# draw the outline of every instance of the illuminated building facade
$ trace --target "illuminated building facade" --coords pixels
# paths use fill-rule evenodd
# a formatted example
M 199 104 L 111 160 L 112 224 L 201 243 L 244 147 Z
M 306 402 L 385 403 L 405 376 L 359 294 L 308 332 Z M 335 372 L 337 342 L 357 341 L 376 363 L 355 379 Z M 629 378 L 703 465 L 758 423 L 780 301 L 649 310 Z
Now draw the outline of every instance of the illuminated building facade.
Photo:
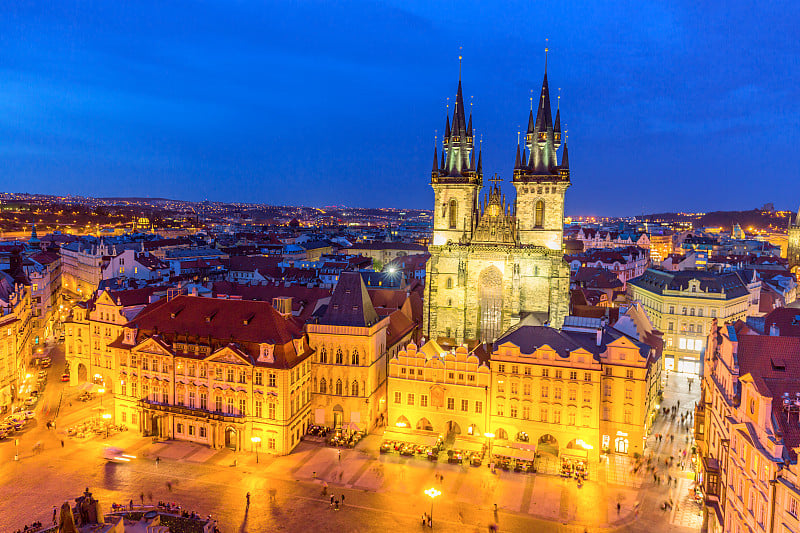
M 390 318 L 378 316 L 359 272 L 342 272 L 324 314 L 306 325 L 310 344 L 316 352 L 312 363 L 313 385 L 313 402 L 314 423 L 331 427 L 345 427 L 369 430 L 376 424 L 386 408 L 387 341 Z
M 471 352 L 462 346 L 448 351 L 433 341 L 428 341 L 419 348 L 413 342 L 389 360 L 388 401 L 388 419 L 390 425 L 437 432 L 442 435 L 456 434 L 480 437 L 489 430 L 489 403 L 490 369 L 487 357 L 481 346 Z
M 701 401 L 696 412 L 694 436 L 699 448 L 698 485 L 704 496 L 704 530 L 714 533 L 741 531 L 795 533 L 800 531 L 800 487 L 797 457 L 800 450 L 800 365 L 796 356 L 800 351 L 800 338 L 780 336 L 777 331 L 770 335 L 759 335 L 740 321 L 723 325 L 714 324 L 708 338 L 708 350 L 705 357 Z
M 20 395 L 25 387 L 28 365 L 33 349 L 33 314 L 30 293 L 31 287 L 17 281 L 15 277 L 0 270 L 0 412 L 5 412 Z
M 656 328 L 664 333 L 664 369 L 699 375 L 701 360 L 701 353 L 705 347 L 705 340 L 714 318 L 724 321 L 743 320 L 753 308 L 757 309 L 760 296 L 761 282 L 756 278 L 744 277 L 741 272 L 716 273 L 705 271 L 682 271 L 670 272 L 649 268 L 643 275 L 628 282 L 628 296 L 631 301 L 641 303 Z
M 521 323 L 501 336 L 490 358 L 483 352 L 482 344 L 470 352 L 464 345 L 447 351 L 431 340 L 419 347 L 412 344 L 389 361 L 389 422 L 394 425 L 432 431 L 449 436 L 488 436 L 496 446 L 537 450 L 557 456 L 597 461 L 601 451 L 623 454 L 641 453 L 657 407 L 660 376 L 658 369 L 659 350 L 618 329 L 606 326 L 598 319 L 567 317 L 562 330 Z
M 114 385 L 116 422 L 128 425 L 144 434 L 202 443 L 212 447 L 283 454 L 289 453 L 299 442 L 311 420 L 311 348 L 299 325 L 266 302 L 183 296 L 163 299 L 150 305 L 123 327 L 122 335 L 108 346 L 117 362 L 119 378 Z
M 482 156 L 475 154 L 471 113 L 467 123 L 460 79 L 454 109 L 452 126 L 447 116 L 441 159 L 435 147 L 431 180 L 434 196 L 433 244 L 428 248 L 431 256 L 427 267 L 425 333 L 428 338 L 452 345 L 471 340 L 492 341 L 522 318 L 532 314 L 542 324 L 560 326 L 568 312 L 569 294 L 569 269 L 562 259 L 564 197 L 570 181 L 566 142 L 559 165 L 556 152 L 562 143 L 559 111 L 553 123 L 547 78 L 545 74 L 535 119 L 531 108 L 524 149 L 518 148 L 512 183 L 516 190 L 516 200 L 507 202 L 495 178 L 487 196 L 480 203 L 478 194 L 483 186 Z

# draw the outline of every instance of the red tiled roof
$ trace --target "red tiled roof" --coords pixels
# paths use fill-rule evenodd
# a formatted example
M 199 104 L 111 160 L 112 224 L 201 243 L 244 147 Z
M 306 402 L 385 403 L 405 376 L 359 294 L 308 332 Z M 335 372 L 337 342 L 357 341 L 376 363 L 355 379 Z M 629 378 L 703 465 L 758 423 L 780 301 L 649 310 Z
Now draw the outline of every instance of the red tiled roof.
M 311 354 L 311 350 L 303 340 L 303 353 L 297 353 L 292 340 L 305 337 L 294 320 L 284 318 L 267 302 L 244 300 L 231 300 L 190 296 L 179 296 L 169 301 L 160 301 L 147 307 L 131 322 L 132 326 L 138 328 L 140 335 L 152 336 L 157 334 L 168 342 L 186 336 L 211 340 L 221 345 L 236 344 L 243 353 L 249 354 L 253 364 L 283 368 L 291 368 Z M 259 354 L 259 343 L 274 344 L 274 363 L 267 364 L 255 361 Z
M 47 265 L 52 263 L 58 260 L 59 258 L 58 254 L 51 252 L 41 251 L 43 252 L 38 252 L 29 257 L 33 260 L 43 265 Z

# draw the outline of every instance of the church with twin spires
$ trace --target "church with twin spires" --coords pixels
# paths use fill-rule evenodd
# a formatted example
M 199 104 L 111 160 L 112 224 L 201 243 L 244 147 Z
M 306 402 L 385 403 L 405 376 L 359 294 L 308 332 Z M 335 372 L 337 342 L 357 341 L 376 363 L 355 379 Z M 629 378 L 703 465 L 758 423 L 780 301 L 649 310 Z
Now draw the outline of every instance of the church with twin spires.
M 495 176 L 481 198 L 483 179 L 482 153 L 475 154 L 471 113 L 466 117 L 460 78 L 451 122 L 448 113 L 441 154 L 434 148 L 431 184 L 434 191 L 433 235 L 427 271 L 424 324 L 424 336 L 445 344 L 492 342 L 520 321 L 560 328 L 569 309 L 569 267 L 563 260 L 563 225 L 565 193 L 570 184 L 567 147 L 564 141 L 560 164 L 557 153 L 563 142 L 558 108 L 553 122 L 546 70 L 535 117 L 531 106 L 524 147 L 518 143 L 512 183 L 516 190 L 516 199 L 507 199 L 498 184 L 501 180 Z

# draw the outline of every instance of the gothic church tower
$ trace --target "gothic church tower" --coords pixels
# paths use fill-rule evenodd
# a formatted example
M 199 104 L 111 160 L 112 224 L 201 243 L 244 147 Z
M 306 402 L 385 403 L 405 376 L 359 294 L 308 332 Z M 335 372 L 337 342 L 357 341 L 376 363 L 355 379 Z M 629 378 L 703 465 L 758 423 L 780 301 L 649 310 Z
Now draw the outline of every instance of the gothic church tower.
M 506 201 L 497 177 L 483 201 L 479 202 L 479 192 L 483 185 L 482 156 L 474 151 L 471 113 L 467 123 L 460 79 L 455 102 L 452 125 L 447 116 L 441 159 L 435 146 L 431 181 L 434 192 L 433 237 L 427 269 L 424 326 L 425 337 L 450 345 L 480 342 L 492 342 L 520 320 L 560 327 L 568 311 L 569 295 L 569 268 L 563 261 L 562 250 L 564 195 L 570 183 L 566 145 L 559 166 L 556 153 L 561 145 L 560 110 L 552 123 L 546 73 L 535 123 L 531 112 L 525 157 L 521 158 L 519 145 L 513 179 L 517 192 L 516 201 Z

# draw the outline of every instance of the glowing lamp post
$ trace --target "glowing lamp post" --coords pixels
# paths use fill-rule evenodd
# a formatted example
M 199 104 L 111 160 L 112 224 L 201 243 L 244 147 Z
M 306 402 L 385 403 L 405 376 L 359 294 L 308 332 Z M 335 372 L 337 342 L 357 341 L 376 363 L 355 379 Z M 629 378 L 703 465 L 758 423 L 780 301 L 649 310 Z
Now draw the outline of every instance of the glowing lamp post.
M 252 436 L 250 440 L 254 447 L 255 447 L 256 453 L 257 465 L 259 461 L 258 450 L 260 447 L 261 441 L 261 437 L 256 436 Z
M 431 498 L 431 510 L 430 514 L 431 528 L 432 526 L 432 518 L 433 502 L 436 497 L 440 495 L 441 495 L 441 491 L 438 490 L 434 488 L 430 488 L 426 490 L 425 489 L 424 493 Z
M 103 395 L 105 392 L 105 388 L 99 388 L 97 391 L 100 396 L 100 405 L 102 408 L 103 404 Z
M 490 432 L 488 432 L 484 433 L 484 435 L 488 440 L 489 445 L 488 448 L 489 461 L 491 462 L 492 458 L 491 453 L 492 440 L 495 436 L 495 434 Z

